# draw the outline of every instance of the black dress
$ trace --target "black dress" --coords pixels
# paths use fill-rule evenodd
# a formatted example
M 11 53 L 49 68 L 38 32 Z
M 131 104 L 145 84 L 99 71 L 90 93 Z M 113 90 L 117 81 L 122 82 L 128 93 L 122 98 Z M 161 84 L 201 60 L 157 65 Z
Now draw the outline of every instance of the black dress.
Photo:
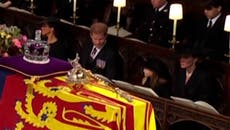
M 50 47 L 49 56 L 64 60 L 66 60 L 67 62 L 68 58 L 73 59 L 75 58 L 76 54 L 75 49 L 73 47 L 71 42 L 68 42 L 63 40 L 59 40 L 54 43 L 50 44 Z

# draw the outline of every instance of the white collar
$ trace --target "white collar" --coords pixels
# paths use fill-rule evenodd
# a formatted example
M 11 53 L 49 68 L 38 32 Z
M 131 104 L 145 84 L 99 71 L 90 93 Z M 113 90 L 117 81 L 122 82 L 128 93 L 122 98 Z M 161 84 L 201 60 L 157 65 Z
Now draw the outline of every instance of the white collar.
M 159 8 L 158 9 L 159 13 L 160 12 L 167 6 L 168 2 L 167 1 L 164 5 Z
M 211 20 L 212 22 L 212 27 L 214 25 L 217 20 L 221 15 L 221 13 L 220 13 L 215 17 L 211 19 L 210 18 L 209 21 Z

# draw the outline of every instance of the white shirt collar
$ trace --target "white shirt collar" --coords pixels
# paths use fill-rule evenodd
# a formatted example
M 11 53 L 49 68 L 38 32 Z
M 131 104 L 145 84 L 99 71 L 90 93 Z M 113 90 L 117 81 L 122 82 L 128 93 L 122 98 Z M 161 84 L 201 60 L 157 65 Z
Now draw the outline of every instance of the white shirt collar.
M 95 47 L 96 49 L 98 51 L 93 55 L 95 56 L 91 56 L 94 60 L 98 54 L 105 45 L 106 43 L 100 48 L 97 48 L 98 47 L 94 46 L 93 47 L 90 54 L 91 54 L 94 49 Z
M 167 1 L 164 5 L 159 8 L 158 9 L 159 13 L 160 12 L 167 6 L 168 2 Z
M 211 19 L 208 19 L 212 21 L 212 27 L 214 25 L 217 20 L 221 15 L 221 14 L 220 12 L 217 16 Z

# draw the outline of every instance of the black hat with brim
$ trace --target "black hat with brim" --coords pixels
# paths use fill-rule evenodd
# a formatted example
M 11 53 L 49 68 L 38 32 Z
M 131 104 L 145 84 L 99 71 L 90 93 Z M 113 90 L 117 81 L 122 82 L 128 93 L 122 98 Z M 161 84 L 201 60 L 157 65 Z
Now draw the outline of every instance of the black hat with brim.
M 145 68 L 150 69 L 150 70 L 155 72 L 155 74 L 156 72 L 158 76 L 163 78 L 168 79 L 170 78 L 169 68 L 168 67 L 161 59 L 154 57 L 146 57 L 148 58 L 144 58 L 144 61 L 142 67 Z
M 60 19 L 56 17 L 48 17 L 44 19 L 41 21 L 37 23 L 41 25 L 46 24 L 58 24 L 60 21 Z
M 194 48 L 192 44 L 182 44 L 178 46 L 177 47 L 175 50 L 177 55 L 181 57 L 187 57 L 191 56 L 195 58 L 201 58 L 205 56 L 205 55 L 202 51 L 202 49 L 198 48 Z

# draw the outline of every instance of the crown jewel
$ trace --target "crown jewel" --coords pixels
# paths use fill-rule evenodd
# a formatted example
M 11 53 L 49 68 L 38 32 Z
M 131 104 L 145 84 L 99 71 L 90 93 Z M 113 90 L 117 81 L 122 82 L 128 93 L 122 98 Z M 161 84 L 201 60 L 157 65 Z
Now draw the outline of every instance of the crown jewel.
M 23 59 L 28 62 L 38 64 L 45 64 L 49 62 L 49 46 L 46 41 L 38 40 L 29 39 L 24 46 L 24 54 Z

